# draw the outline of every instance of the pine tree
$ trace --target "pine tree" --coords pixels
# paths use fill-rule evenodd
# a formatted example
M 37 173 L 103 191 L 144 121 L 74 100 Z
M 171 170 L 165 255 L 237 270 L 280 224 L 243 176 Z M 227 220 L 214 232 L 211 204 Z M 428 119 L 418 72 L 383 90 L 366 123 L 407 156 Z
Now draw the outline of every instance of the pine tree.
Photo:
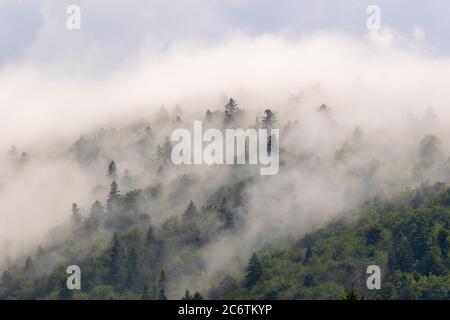
M 206 112 L 206 120 L 207 122 L 211 122 L 213 120 L 213 116 L 212 112 L 208 109 Z
M 125 169 L 124 173 L 122 177 L 121 182 L 122 188 L 126 188 L 124 189 L 129 190 L 131 188 L 133 181 L 130 174 L 128 169 Z
M 26 259 L 25 263 L 24 270 L 26 273 L 32 273 L 34 270 L 34 263 L 31 257 L 30 256 Z
M 152 245 L 156 243 L 156 238 L 155 236 L 153 227 L 150 225 L 147 232 L 146 237 L 146 244 L 147 246 Z
M 186 220 L 192 220 L 198 217 L 199 214 L 197 209 L 193 201 L 191 200 L 188 206 L 183 215 L 183 218 Z
M 182 298 L 181 300 L 192 300 L 192 297 L 188 289 L 187 291 L 186 289 L 185 294 Z
M 117 233 L 114 233 L 112 242 L 112 246 L 110 256 L 110 263 L 109 267 L 110 271 L 110 280 L 113 285 L 117 288 L 122 289 L 126 278 L 125 257 L 124 249 L 123 249 L 119 238 Z
M 131 288 L 135 287 L 139 273 L 139 258 L 137 250 L 133 247 L 128 254 L 127 263 L 127 285 L 130 289 Z
M 437 240 L 441 253 L 441 255 L 445 260 L 448 255 L 449 249 L 449 238 L 448 231 L 442 230 L 440 230 L 439 234 L 438 232 Z
M 113 209 L 117 202 L 117 200 L 119 196 L 118 186 L 115 180 L 113 180 L 108 197 L 107 202 L 107 210 L 110 211 Z
M 114 160 L 112 160 L 109 165 L 108 168 L 107 176 L 111 178 L 112 179 L 117 179 L 117 168 Z
M 220 206 L 218 210 L 220 215 L 220 218 L 224 224 L 225 229 L 231 229 L 234 227 L 235 223 L 235 217 L 233 212 L 227 206 L 227 202 L 226 198 L 223 198 L 221 202 Z
M 167 300 L 167 298 L 165 294 L 166 276 L 164 270 L 162 270 L 159 278 L 158 285 L 159 291 L 158 300 Z
M 149 285 L 145 284 L 143 289 L 142 300 L 150 300 L 151 298 L 150 292 L 149 291 L 148 286 Z
M 66 278 L 64 275 L 59 279 L 58 284 L 59 284 L 58 299 L 61 300 L 72 300 L 73 298 L 73 290 L 70 290 L 67 286 Z
M 262 267 L 256 254 L 257 253 L 253 253 L 245 270 L 246 274 L 244 282 L 244 286 L 249 290 L 257 283 L 262 276 Z
M 80 226 L 82 222 L 82 216 L 80 213 L 80 209 L 77 204 L 78 203 L 73 203 L 72 206 L 72 216 L 71 216 L 73 224 L 76 226 Z
M 309 246 L 307 246 L 304 259 L 304 264 L 310 263 L 309 262 L 311 259 L 313 255 L 312 248 Z
M 172 149 L 172 145 L 169 137 L 165 137 L 165 140 L 162 149 L 164 160 L 166 162 L 170 161 L 171 157 Z
M 352 287 L 350 290 L 346 289 L 344 289 L 344 295 L 342 296 L 342 300 L 361 300 L 361 299 L 356 293 Z
M 157 155 L 157 160 L 161 166 L 162 164 L 166 164 L 171 160 L 172 146 L 171 142 L 169 137 L 165 137 L 165 138 L 164 142 L 162 146 L 160 145 L 157 146 L 157 152 L 156 157 Z
M 94 231 L 98 229 L 102 215 L 104 214 L 104 209 L 101 203 L 97 200 L 93 203 L 93 204 L 91 208 L 90 214 L 88 218 L 85 223 L 86 224 L 86 228 L 90 231 Z
M 204 300 L 203 296 L 197 291 L 196 291 L 192 298 L 192 300 Z
M 268 130 L 272 129 L 277 121 L 275 113 L 273 113 L 270 109 L 266 109 L 264 112 L 264 116 L 263 116 L 261 121 L 261 125 L 264 129 L 268 129 Z
M 225 111 L 224 113 L 225 117 L 225 121 L 228 122 L 235 120 L 235 115 L 239 110 L 237 101 L 236 101 L 232 98 L 231 97 L 225 107 Z
M 165 294 L 165 289 L 163 288 L 161 288 L 159 292 L 158 299 L 159 300 L 167 300 L 167 296 Z

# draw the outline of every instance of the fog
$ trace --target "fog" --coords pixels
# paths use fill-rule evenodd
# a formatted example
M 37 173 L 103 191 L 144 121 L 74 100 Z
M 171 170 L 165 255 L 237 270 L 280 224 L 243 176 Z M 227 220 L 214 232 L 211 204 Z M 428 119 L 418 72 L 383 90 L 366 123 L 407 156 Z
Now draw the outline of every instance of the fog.
M 255 36 L 235 32 L 217 42 L 179 41 L 164 50 L 144 46 L 118 67 L 105 73 L 82 63 L 76 68 L 57 62 L 34 63 L 29 61 L 11 64 L 0 71 L 0 105 L 2 109 L 0 147 L 2 154 L 0 170 L 0 242 L 3 248 L 0 264 L 36 248 L 52 229 L 68 221 L 72 202 L 77 202 L 86 212 L 96 198 L 104 202 L 109 186 L 105 171 L 110 160 L 115 159 L 122 175 L 126 167 L 136 178 L 133 188 L 145 188 L 160 181 L 165 185 L 164 198 L 150 208 L 153 223 L 160 223 L 170 215 L 180 215 L 191 197 L 200 207 L 218 187 L 240 180 L 236 176 L 255 176 L 245 194 L 247 215 L 240 231 L 223 237 L 208 246 L 202 253 L 208 268 L 202 279 L 192 279 L 188 274 L 184 281 L 200 288 L 217 272 L 240 267 L 250 252 L 269 244 L 289 241 L 325 224 L 370 197 L 415 186 L 425 181 L 446 181 L 450 176 L 447 160 L 449 153 L 450 59 L 446 56 L 433 56 L 422 42 L 402 36 L 389 29 L 360 38 L 340 33 L 315 33 L 300 38 L 279 34 Z M 280 129 L 280 169 L 277 175 L 270 177 L 259 176 L 251 167 L 216 166 L 208 167 L 179 166 L 160 178 L 150 164 L 156 145 L 169 135 L 174 125 L 162 126 L 155 116 L 162 104 L 172 113 L 175 105 L 180 105 L 184 112 L 182 126 L 192 128 L 193 120 L 202 120 L 207 109 L 222 111 L 228 97 L 235 97 L 245 114 L 242 126 L 253 126 L 255 117 L 268 108 L 276 112 Z M 101 150 L 95 161 L 78 161 L 71 150 L 81 135 L 89 139 L 99 135 Z M 151 126 L 157 141 L 144 153 L 135 148 L 146 125 Z M 188 192 L 175 200 L 171 198 L 177 187 L 177 178 L 186 173 L 194 177 Z M 421 140 L 428 135 L 435 135 L 440 141 L 428 159 L 421 151 Z M 18 164 L 11 164 L 7 154 L 12 145 L 28 155 Z M 327 104 L 326 110 L 318 111 L 322 104 Z

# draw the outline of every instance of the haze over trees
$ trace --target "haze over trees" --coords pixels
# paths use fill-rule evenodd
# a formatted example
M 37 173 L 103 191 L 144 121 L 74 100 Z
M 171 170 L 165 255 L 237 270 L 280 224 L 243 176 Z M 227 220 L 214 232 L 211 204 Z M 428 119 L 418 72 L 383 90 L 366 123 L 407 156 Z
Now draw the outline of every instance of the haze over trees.
M 70 192 L 63 216 L 67 218 L 32 247 L 1 263 L 0 299 L 177 299 L 190 300 L 213 299 L 334 299 L 363 297 L 369 299 L 448 299 L 450 288 L 449 267 L 450 178 L 449 151 L 438 133 L 418 132 L 411 125 L 404 149 L 397 148 L 378 131 L 347 119 L 341 123 L 334 108 L 313 105 L 307 119 L 296 119 L 292 113 L 266 108 L 253 112 L 231 97 L 225 104 L 190 115 L 179 105 L 171 113 L 163 106 L 155 116 L 115 128 L 105 128 L 86 134 L 69 145 L 63 157 L 84 177 L 77 192 Z M 171 130 L 199 118 L 207 125 L 223 129 L 245 124 L 244 128 L 280 129 L 280 173 L 270 178 L 258 175 L 254 166 L 176 166 L 171 161 Z M 365 266 L 377 264 L 383 269 L 383 290 L 369 292 L 365 286 Z M 82 290 L 69 291 L 64 287 L 67 265 L 79 265 L 82 271 Z M 35 161 L 33 156 L 27 156 L 28 160 L 11 168 L 18 175 Z M 16 147 L 8 152 L 8 161 L 15 163 L 21 159 Z M 269 136 L 267 148 L 273 143 Z

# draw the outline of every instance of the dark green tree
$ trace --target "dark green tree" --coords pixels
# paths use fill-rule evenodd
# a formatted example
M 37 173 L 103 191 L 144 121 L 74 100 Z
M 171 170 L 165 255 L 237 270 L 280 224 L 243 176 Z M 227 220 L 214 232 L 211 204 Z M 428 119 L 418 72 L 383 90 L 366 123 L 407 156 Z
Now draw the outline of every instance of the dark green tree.
M 224 224 L 225 229 L 231 229 L 234 227 L 235 223 L 235 217 L 234 212 L 230 209 L 228 207 L 226 198 L 223 198 L 218 209 L 220 218 L 221 220 Z
M 114 179 L 111 185 L 110 190 L 110 191 L 108 195 L 107 204 L 107 210 L 109 211 L 113 210 L 113 209 L 117 203 L 119 196 L 118 186 L 115 180 Z
M 131 248 L 128 254 L 127 261 L 127 284 L 128 288 L 132 289 L 133 288 L 137 285 L 137 281 L 139 274 L 139 257 L 138 252 L 134 246 L 133 248 Z
M 167 298 L 165 292 L 166 281 L 167 281 L 165 272 L 162 270 L 159 277 L 158 286 L 159 291 L 158 300 L 167 300 Z
M 126 268 L 125 253 L 118 235 L 117 233 L 114 233 L 110 255 L 109 271 L 110 281 L 116 288 L 121 289 L 123 288 L 127 275 Z
M 184 295 L 181 300 L 192 300 L 192 297 L 189 291 L 190 290 L 186 290 Z
M 156 238 L 153 227 L 150 225 L 147 230 L 145 242 L 147 246 L 155 244 L 157 240 L 156 239 Z
M 449 248 L 449 232 L 445 230 L 440 230 L 439 234 L 438 232 L 437 240 L 441 253 L 442 256 L 445 260 L 448 256 Z
M 313 252 L 311 246 L 308 245 L 306 249 L 306 250 L 303 262 L 305 263 L 303 264 L 308 264 L 313 256 Z
M 184 212 L 183 217 L 186 220 L 192 220 L 198 217 L 199 214 L 197 209 L 193 201 L 191 200 L 187 208 Z
M 34 272 L 35 266 L 33 261 L 31 257 L 30 256 L 26 259 L 24 267 L 24 271 L 27 273 L 31 273 Z
M 148 286 L 149 285 L 145 284 L 143 290 L 142 296 L 142 300 L 151 300 L 151 297 Z
M 97 200 L 93 203 L 93 204 L 89 215 L 85 222 L 86 229 L 89 231 L 96 231 L 99 227 L 102 216 L 104 213 L 104 209 L 102 204 Z
M 262 276 L 262 267 L 257 257 L 256 253 L 253 253 L 245 270 L 246 272 L 244 283 L 244 287 L 249 290 L 259 281 Z
M 203 296 L 197 291 L 196 291 L 192 298 L 192 300 L 204 300 Z

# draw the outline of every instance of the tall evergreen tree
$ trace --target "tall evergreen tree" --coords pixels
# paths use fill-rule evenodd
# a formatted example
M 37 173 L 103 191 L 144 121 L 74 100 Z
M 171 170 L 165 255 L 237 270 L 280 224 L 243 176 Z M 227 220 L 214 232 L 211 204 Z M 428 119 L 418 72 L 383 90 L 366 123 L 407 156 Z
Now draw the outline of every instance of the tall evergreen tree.
M 107 204 L 107 210 L 110 211 L 112 210 L 117 203 L 117 201 L 119 197 L 119 193 L 118 186 L 115 180 L 114 179 L 111 185 L 110 190 L 110 191 L 108 195 Z
M 239 110 L 237 101 L 232 98 L 230 98 L 228 102 L 225 106 L 225 113 L 224 111 L 225 120 L 226 122 L 230 122 L 234 120 L 235 120 L 235 116 L 236 114 Z
M 77 204 L 78 203 L 73 203 L 72 206 L 72 214 L 71 218 L 74 225 L 76 226 L 80 226 L 82 222 L 82 216 L 80 213 L 80 209 Z
M 264 116 L 263 116 L 261 121 L 261 125 L 264 129 L 268 129 L 269 130 L 273 128 L 277 121 L 276 114 L 269 109 L 266 109 L 264 112 Z
M 192 220 L 198 217 L 199 214 L 197 209 L 193 201 L 191 200 L 187 208 L 184 212 L 183 217 L 186 220 Z
M 109 165 L 108 167 L 107 176 L 111 178 L 112 179 L 117 179 L 117 169 L 116 164 L 114 160 L 112 160 Z
M 147 231 L 145 242 L 147 246 L 150 245 L 152 245 L 156 243 L 156 238 L 153 227 L 150 225 Z
M 138 277 L 139 275 L 139 257 L 138 252 L 134 246 L 133 248 L 131 248 L 128 254 L 127 261 L 127 285 L 129 288 L 133 288 L 136 286 Z
M 121 180 L 121 184 L 122 188 L 125 188 L 125 190 L 129 190 L 132 186 L 133 182 L 133 180 L 130 174 L 128 169 L 125 169 L 124 173 Z
M 309 262 L 311 259 L 313 255 L 313 252 L 311 246 L 308 245 L 306 249 L 304 260 L 304 264 L 310 263 Z
M 262 276 L 262 267 L 257 257 L 256 253 L 253 253 L 245 270 L 246 272 L 244 283 L 245 288 L 249 290 L 257 283 Z
M 181 300 L 192 300 L 192 297 L 188 289 L 187 291 L 186 289 L 185 294 L 182 298 Z
M 449 232 L 445 230 L 441 230 L 438 234 L 437 239 L 437 241 L 441 252 L 442 258 L 443 256 L 445 260 L 448 256 L 449 250 Z
M 225 229 L 231 229 L 234 227 L 235 223 L 235 216 L 232 210 L 228 208 L 226 198 L 223 198 L 220 205 L 218 210 L 219 212 L 220 218 L 222 221 L 224 225 Z
M 85 223 L 86 228 L 90 231 L 94 231 L 97 230 L 100 224 L 100 221 L 104 212 L 104 209 L 102 204 L 97 200 L 93 203 L 93 204 L 89 215 Z
M 207 122 L 211 122 L 213 119 L 213 113 L 208 109 L 206 112 L 206 120 Z
M 24 270 L 26 273 L 30 273 L 34 272 L 34 263 L 31 257 L 30 256 L 26 259 L 25 263 Z
M 117 233 L 114 233 L 110 255 L 109 272 L 111 282 L 116 288 L 121 289 L 123 288 L 126 278 L 126 270 L 125 253 L 120 240 Z
M 165 293 L 166 279 L 166 275 L 164 271 L 165 270 L 162 270 L 159 277 L 158 286 L 159 291 L 158 300 L 167 300 L 166 294 Z
M 204 300 L 203 296 L 197 291 L 196 291 L 192 298 L 192 300 Z
M 148 286 L 149 285 L 145 284 L 143 289 L 142 300 L 150 300 L 151 298 L 151 297 Z

